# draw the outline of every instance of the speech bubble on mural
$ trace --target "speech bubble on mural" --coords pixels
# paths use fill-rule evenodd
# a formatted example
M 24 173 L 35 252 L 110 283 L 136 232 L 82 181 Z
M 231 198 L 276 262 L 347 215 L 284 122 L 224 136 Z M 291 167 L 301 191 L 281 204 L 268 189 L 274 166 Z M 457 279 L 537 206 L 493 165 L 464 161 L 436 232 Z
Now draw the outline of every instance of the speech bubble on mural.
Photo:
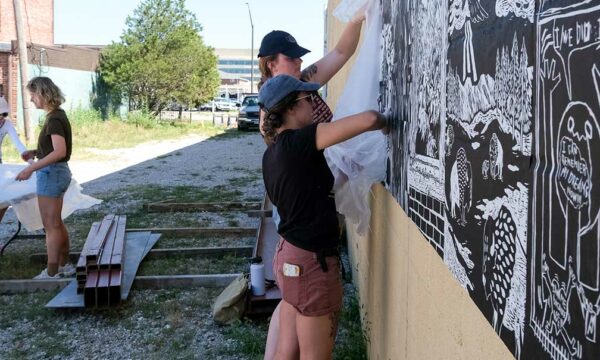
M 560 187 L 566 196 L 571 206 L 579 211 L 583 206 L 587 205 L 591 187 L 591 180 L 589 170 L 589 159 L 585 159 L 582 155 L 578 144 L 569 136 L 563 136 L 560 141 L 559 148 L 558 181 Z

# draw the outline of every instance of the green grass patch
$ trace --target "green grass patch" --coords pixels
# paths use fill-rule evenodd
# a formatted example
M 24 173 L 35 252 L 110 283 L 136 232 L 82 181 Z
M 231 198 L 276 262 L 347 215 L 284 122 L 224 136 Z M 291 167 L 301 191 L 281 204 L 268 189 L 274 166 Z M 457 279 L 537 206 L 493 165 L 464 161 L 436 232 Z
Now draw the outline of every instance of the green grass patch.
M 101 204 L 90 210 L 78 212 L 68 218 L 65 222 L 69 231 L 72 248 L 81 249 L 93 222 L 101 221 L 104 216 L 110 213 L 127 216 L 127 228 L 169 227 L 202 227 L 211 226 L 210 221 L 201 217 L 196 213 L 175 212 L 171 213 L 149 213 L 142 208 L 144 204 L 167 200 L 180 203 L 189 202 L 221 202 L 246 201 L 250 199 L 242 199 L 242 191 L 226 186 L 218 186 L 210 188 L 187 186 L 175 186 L 171 187 L 152 185 L 144 186 L 129 186 L 113 192 L 94 195 L 103 200 Z
M 345 298 L 344 305 L 340 319 L 338 334 L 336 340 L 333 357 L 336 360 L 367 360 L 367 346 L 366 337 L 361 326 L 360 305 L 355 291 L 351 291 Z M 348 291 L 348 286 L 345 290 Z
M 120 148 L 129 148 L 145 142 L 177 138 L 189 135 L 197 135 L 212 137 L 216 140 L 226 139 L 240 136 L 237 131 L 220 126 L 215 126 L 208 123 L 190 123 L 158 121 L 149 114 L 137 113 L 130 113 L 126 121 L 113 117 L 107 120 L 102 120 L 99 113 L 93 110 L 77 109 L 67 112 L 71 124 L 73 137 L 73 147 L 72 160 L 83 160 L 98 156 L 86 149 L 99 149 L 106 150 Z M 20 157 L 17 151 L 9 140 L 2 144 L 3 159 L 7 162 L 21 162 Z M 35 127 L 34 142 L 28 148 L 34 148 L 40 128 Z
M 45 266 L 38 264 L 31 263 L 29 254 L 21 253 L 9 253 L 4 255 L 0 261 L 0 280 L 21 279 L 30 279 L 39 274 Z
M 246 272 L 249 268 L 249 264 L 247 259 L 243 258 L 228 256 L 219 259 L 213 258 L 201 258 L 186 256 L 173 256 L 168 258 L 150 259 L 144 260 L 140 266 L 137 274 L 141 276 L 148 275 L 171 275 L 212 274 L 235 273 Z
M 237 237 L 213 237 L 215 236 L 208 237 L 202 236 L 181 238 L 177 237 L 162 235 L 155 247 L 153 248 L 178 248 L 201 247 L 227 247 L 250 246 L 254 246 L 256 239 L 255 237 L 245 237 L 241 238 Z
M 231 346 L 223 347 L 220 352 L 224 354 L 241 356 L 242 355 L 247 359 L 254 359 L 258 360 L 263 358 L 265 349 L 266 340 L 268 329 L 268 322 L 264 320 L 252 322 L 248 320 L 241 322 L 237 322 L 223 330 L 225 338 L 234 340 Z

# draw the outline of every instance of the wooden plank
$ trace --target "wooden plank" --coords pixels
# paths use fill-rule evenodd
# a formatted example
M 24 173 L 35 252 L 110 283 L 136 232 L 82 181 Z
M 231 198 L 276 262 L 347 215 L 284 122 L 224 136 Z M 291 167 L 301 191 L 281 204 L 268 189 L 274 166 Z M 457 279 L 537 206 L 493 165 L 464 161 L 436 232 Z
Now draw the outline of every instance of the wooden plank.
M 110 280 L 109 293 L 108 306 L 114 306 L 121 304 L 121 298 L 122 270 L 112 269 L 110 272 Z
M 262 258 L 265 268 L 265 278 L 271 280 L 275 280 L 275 278 L 272 269 L 272 263 L 275 253 L 276 248 L 280 238 L 280 236 L 277 231 L 276 226 L 272 218 L 263 218 L 261 221 L 258 233 L 255 251 L 254 252 L 253 257 L 259 256 Z
M 183 288 L 204 287 L 215 288 L 226 287 L 241 274 L 214 274 L 212 275 L 186 275 L 164 276 L 140 276 L 136 277 L 133 286 L 138 289 L 154 289 L 177 288 Z
M 232 202 L 210 203 L 175 203 L 162 202 L 158 203 L 154 203 L 143 205 L 147 212 L 188 212 L 209 211 L 213 212 L 226 211 L 236 211 L 257 210 L 261 208 L 261 203 L 255 202 Z
M 98 258 L 101 254 L 101 250 L 104 244 L 107 235 L 111 228 L 113 223 L 114 215 L 110 214 L 105 216 L 101 224 L 97 234 L 94 238 L 90 247 L 87 255 L 86 253 L 86 261 L 88 266 L 97 264 Z
M 109 302 L 109 290 L 111 274 L 110 275 L 110 270 L 100 270 L 98 273 L 98 282 L 96 290 L 97 295 L 96 302 L 96 307 L 103 307 L 108 306 Z
M 90 271 L 88 274 L 84 290 L 84 301 L 85 307 L 95 307 L 97 302 L 97 290 L 98 278 L 99 276 L 98 271 Z
M 0 280 L 0 294 L 8 294 L 31 293 L 41 291 L 55 291 L 64 288 L 73 279 L 69 278 L 60 278 L 62 279 L 44 280 L 27 279 L 23 280 Z
M 79 259 L 77 263 L 76 269 L 77 273 L 81 273 L 85 274 L 86 264 L 86 255 L 93 239 L 96 235 L 98 231 L 100 226 L 100 222 L 94 222 L 91 227 L 81 252 L 79 255 Z M 45 260 L 48 258 L 44 258 L 44 262 Z
M 152 249 L 147 256 L 147 258 L 162 258 L 174 256 L 183 256 L 213 258 L 220 258 L 228 255 L 236 257 L 248 257 L 252 256 L 254 248 L 253 246 L 240 246 L 238 247 L 219 247 L 175 248 Z M 44 253 L 36 253 L 31 255 L 30 260 L 33 262 L 47 262 L 47 255 Z M 80 256 L 80 252 L 70 252 L 70 257 Z
M 157 289 L 180 288 L 211 287 L 225 287 L 241 274 L 213 274 L 209 275 L 187 275 L 165 276 L 137 276 L 134 281 L 134 286 L 139 289 Z M 31 279 L 19 280 L 0 280 L 0 294 L 7 294 L 28 293 L 40 291 L 53 291 L 64 288 L 69 282 L 74 280 L 71 278 L 67 279 L 45 280 L 35 280 Z M 97 285 L 97 271 L 93 271 L 88 277 L 87 282 L 93 282 L 95 277 Z M 95 304 L 95 290 L 92 296 Z
M 265 279 L 271 280 L 275 280 L 275 274 L 273 274 L 272 265 L 277 245 L 280 239 L 275 223 L 272 217 L 265 217 L 261 218 L 257 235 L 257 239 L 253 255 L 253 257 L 260 256 L 265 267 Z M 248 300 L 248 306 L 247 313 L 250 315 L 258 315 L 271 314 L 281 299 L 281 291 L 276 287 L 266 289 L 265 295 L 259 297 L 251 295 Z M 268 211 L 272 211 L 273 206 L 266 193 L 263 202 L 262 210 Z
M 119 216 L 116 216 L 114 219 L 109 231 L 106 236 L 99 259 L 97 261 L 98 268 L 103 270 L 107 270 L 110 268 L 110 264 L 117 231 Z
M 205 258 L 220 258 L 225 256 L 242 257 L 250 257 L 252 254 L 253 247 L 249 246 L 242 246 L 238 247 L 213 247 L 191 248 L 160 249 L 152 249 L 146 258 L 163 258 L 177 256 L 204 257 Z
M 192 227 L 190 228 L 157 228 L 135 229 L 127 229 L 126 232 L 150 232 L 180 236 L 201 235 L 231 235 L 248 236 L 255 235 L 257 230 L 256 228 L 248 227 L 229 227 L 221 228 L 199 227 Z
M 248 217 L 258 218 L 263 217 L 272 217 L 272 210 L 250 210 L 245 212 Z
M 125 233 L 126 227 L 126 216 L 121 216 L 117 225 L 117 231 L 115 241 L 111 258 L 110 262 L 111 264 L 111 269 L 122 269 L 124 256 Z

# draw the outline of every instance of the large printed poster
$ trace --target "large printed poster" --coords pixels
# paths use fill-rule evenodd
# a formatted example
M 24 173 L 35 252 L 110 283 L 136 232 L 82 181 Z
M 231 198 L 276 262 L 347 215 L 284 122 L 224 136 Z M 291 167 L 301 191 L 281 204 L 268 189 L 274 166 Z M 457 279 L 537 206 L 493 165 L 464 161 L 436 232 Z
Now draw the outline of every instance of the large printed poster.
M 381 109 L 391 113 L 394 120 L 388 146 L 388 188 L 442 258 L 460 285 L 467 291 L 516 358 L 600 359 L 600 236 L 598 232 L 600 211 L 600 131 L 598 119 L 600 112 L 600 1 L 468 0 L 382 0 L 383 18 L 382 41 Z

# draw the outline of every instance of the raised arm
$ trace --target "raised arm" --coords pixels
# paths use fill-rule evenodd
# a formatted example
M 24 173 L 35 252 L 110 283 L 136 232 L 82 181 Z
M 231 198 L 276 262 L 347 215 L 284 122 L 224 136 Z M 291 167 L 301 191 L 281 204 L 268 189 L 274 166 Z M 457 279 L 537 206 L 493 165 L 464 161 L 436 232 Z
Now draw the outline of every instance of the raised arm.
M 306 81 L 315 82 L 324 85 L 337 73 L 356 51 L 360 38 L 362 23 L 364 19 L 364 11 L 359 15 L 355 16 L 346 26 L 339 40 L 334 49 L 319 60 L 302 71 L 301 79 Z
M 368 131 L 384 129 L 387 122 L 384 115 L 374 110 L 370 110 L 327 123 L 321 123 L 317 126 L 316 135 L 316 143 L 317 149 L 321 150 L 349 139 L 362 133 Z

